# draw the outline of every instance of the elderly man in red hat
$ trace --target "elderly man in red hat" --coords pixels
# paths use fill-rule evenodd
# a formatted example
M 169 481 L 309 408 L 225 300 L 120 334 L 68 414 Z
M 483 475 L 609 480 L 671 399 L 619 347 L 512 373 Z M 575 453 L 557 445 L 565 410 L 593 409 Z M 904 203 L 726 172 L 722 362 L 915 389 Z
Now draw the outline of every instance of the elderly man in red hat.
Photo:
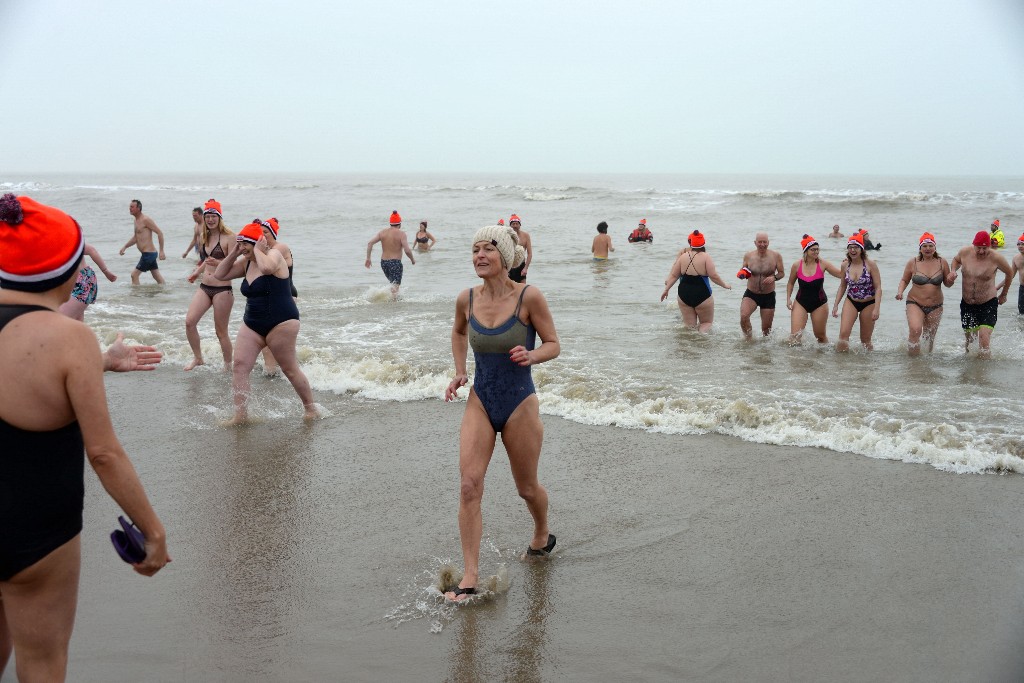
M 997 321 L 999 305 L 1005 303 L 1013 272 L 1005 258 L 992 250 L 989 233 L 983 230 L 976 233 L 972 245 L 963 247 L 952 260 L 949 281 L 950 286 L 956 279 L 958 269 L 963 268 L 961 311 L 961 321 L 965 334 L 965 351 L 969 350 L 971 343 L 976 336 L 979 343 L 979 356 L 990 357 L 990 339 Z M 995 281 L 996 271 L 1002 271 L 1006 277 L 998 295 Z

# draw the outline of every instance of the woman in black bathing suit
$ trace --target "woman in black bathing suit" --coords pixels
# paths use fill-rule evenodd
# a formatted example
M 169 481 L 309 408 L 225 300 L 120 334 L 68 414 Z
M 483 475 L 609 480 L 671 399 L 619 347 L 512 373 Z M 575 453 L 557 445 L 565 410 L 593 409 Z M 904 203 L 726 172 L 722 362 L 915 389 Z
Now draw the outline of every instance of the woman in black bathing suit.
M 261 225 L 264 236 L 271 248 L 278 251 L 285 260 L 288 267 L 290 292 L 293 299 L 298 298 L 298 293 L 295 287 L 293 277 L 294 263 L 291 249 L 284 243 L 277 239 L 280 228 L 277 218 L 272 217 L 266 220 L 256 219 L 252 222 Z M 264 361 L 264 375 L 269 376 L 277 376 L 280 372 L 280 367 L 268 345 L 263 350 L 262 354 Z
M 281 253 L 271 248 L 263 234 L 262 224 L 255 222 L 242 228 L 231 251 L 218 265 L 215 276 L 222 280 L 244 278 L 239 290 L 247 299 L 245 313 L 236 337 L 233 367 L 233 390 L 235 413 L 229 424 L 244 423 L 248 418 L 248 404 L 251 392 L 249 376 L 259 354 L 264 347 L 269 347 L 283 372 L 303 403 L 305 420 L 319 417 L 308 380 L 299 366 L 296 355 L 296 341 L 300 326 L 298 309 L 291 294 L 288 267 Z
M 673 284 L 679 281 L 677 302 L 685 325 L 703 333 L 710 332 L 714 317 L 714 300 L 710 285 L 712 281 L 724 288 L 731 290 L 731 286 L 718 275 L 711 257 L 705 252 L 705 236 L 698 230 L 694 230 L 688 237 L 689 248 L 679 253 L 665 282 L 666 286 L 661 296 L 661 302 L 667 298 Z
M 817 241 L 806 233 L 801 241 L 803 257 L 792 265 L 787 284 L 787 307 L 791 312 L 791 332 L 789 343 L 794 345 L 800 343 L 807 321 L 811 320 L 813 333 L 818 342 L 823 344 L 828 342 L 826 331 L 828 318 L 827 297 L 823 290 L 825 272 L 841 279 L 842 273 L 836 266 L 825 260 L 819 258 L 820 247 Z M 793 295 L 794 285 L 797 290 L 794 304 Z
M 921 350 L 921 339 L 923 334 L 929 354 L 932 351 L 937 330 L 942 317 L 944 296 L 941 285 L 952 286 L 949 280 L 950 264 L 937 253 L 935 237 L 926 231 L 919 239 L 919 255 L 909 260 L 904 270 L 895 299 L 902 300 L 905 289 L 910 285 L 910 290 L 907 294 L 906 311 L 909 329 L 908 346 L 908 355 L 917 356 Z
M 423 252 L 429 251 L 437 241 L 433 235 L 427 231 L 427 221 L 421 221 L 419 225 L 419 229 L 415 236 L 414 242 L 414 246 L 418 251 Z
M 214 275 L 216 268 L 232 247 L 233 234 L 223 222 L 220 203 L 211 198 L 205 205 L 200 240 L 200 262 L 187 280 L 191 283 L 201 276 L 202 281 L 189 306 L 185 321 L 186 335 L 194 357 L 185 367 L 187 372 L 204 363 L 198 324 L 210 308 L 214 308 L 214 327 L 221 347 L 225 368 L 230 370 L 232 359 L 232 343 L 227 329 L 234 298 L 230 282 L 217 279 Z
M 8 390 L 0 393 L 0 534 L 0 679 L 13 646 L 19 681 L 64 681 L 70 640 L 74 624 L 80 571 L 85 455 L 106 491 L 144 534 L 146 557 L 133 568 L 139 573 L 151 577 L 168 562 L 166 534 L 111 423 L 102 376 L 103 362 L 95 334 L 84 324 L 58 313 L 58 307 L 68 299 L 83 261 L 84 240 L 78 224 L 64 212 L 9 193 L 0 199 L 0 375 Z

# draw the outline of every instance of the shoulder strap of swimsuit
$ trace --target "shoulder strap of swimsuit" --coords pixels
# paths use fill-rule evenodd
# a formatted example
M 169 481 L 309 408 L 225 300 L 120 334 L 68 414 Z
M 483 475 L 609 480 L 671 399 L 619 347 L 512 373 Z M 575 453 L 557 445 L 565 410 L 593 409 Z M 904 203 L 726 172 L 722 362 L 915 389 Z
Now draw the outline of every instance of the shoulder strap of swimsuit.
M 522 291 L 518 300 L 517 306 L 514 312 L 514 317 L 518 318 L 522 303 L 524 295 L 526 290 L 530 285 L 525 285 Z
M 473 287 L 469 287 L 469 308 L 468 312 L 470 316 L 472 316 L 473 300 Z
M 690 259 L 687 265 L 683 270 L 683 274 L 686 274 L 686 272 L 693 263 L 697 252 L 689 252 Z M 696 275 L 696 268 L 695 273 Z

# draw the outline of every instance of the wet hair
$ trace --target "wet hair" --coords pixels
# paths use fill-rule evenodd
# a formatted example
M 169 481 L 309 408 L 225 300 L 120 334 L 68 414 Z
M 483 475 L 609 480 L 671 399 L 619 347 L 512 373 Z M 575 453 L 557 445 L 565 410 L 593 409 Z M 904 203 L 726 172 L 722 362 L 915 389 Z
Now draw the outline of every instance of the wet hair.
M 192 211 L 194 213 L 198 213 L 202 214 L 203 213 L 203 209 L 204 208 L 196 206 L 198 207 L 194 207 Z
M 608 230 L 608 226 L 607 222 L 603 221 L 597 225 L 597 231 L 602 234 L 606 234 Z
M 142 207 L 142 204 L 140 200 L 136 199 L 132 199 L 131 202 L 133 204 L 141 211 Z

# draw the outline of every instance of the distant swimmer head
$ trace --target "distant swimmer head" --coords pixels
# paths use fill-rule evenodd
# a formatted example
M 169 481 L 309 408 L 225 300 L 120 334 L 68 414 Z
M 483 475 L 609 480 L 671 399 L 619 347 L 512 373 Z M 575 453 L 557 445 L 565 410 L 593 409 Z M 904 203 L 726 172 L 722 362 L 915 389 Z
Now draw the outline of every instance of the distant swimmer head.
M 489 242 L 495 246 L 500 253 L 503 265 L 507 269 L 514 268 L 525 262 L 526 254 L 525 248 L 519 245 L 515 232 L 511 227 L 494 225 L 481 228 L 474 236 L 473 241 L 474 245 L 480 242 Z
M 703 248 L 706 242 L 705 237 L 699 230 L 695 229 L 688 237 L 688 242 L 691 247 L 695 248 Z
M 638 227 L 645 228 L 647 222 L 645 218 L 644 219 L 640 219 L 638 226 Z
M 982 246 L 986 247 L 991 246 L 991 239 L 988 232 L 982 231 L 978 231 L 975 236 L 972 243 L 975 246 Z
M 506 225 L 503 218 L 500 218 L 497 223 L 497 225 L 502 226 Z
M 1000 227 L 1000 223 L 999 219 L 995 219 L 992 223 L 991 226 L 992 228 L 999 229 Z
M 919 240 L 919 246 L 922 246 L 926 244 L 936 245 L 936 240 L 933 234 L 929 232 L 924 232 L 921 236 Z
M 1024 244 L 1024 234 L 1023 234 L 1018 238 L 1017 243 L 1019 245 Z
M 390 225 L 394 226 L 395 225 L 401 225 L 402 221 L 401 217 L 397 211 L 398 210 L 394 210 L 391 215 L 389 221 Z
M 211 198 L 204 204 L 203 213 L 204 215 L 209 214 L 214 214 L 220 217 L 223 217 L 221 204 L 216 200 Z
M 801 243 L 802 250 L 805 254 L 811 247 L 818 246 L 818 242 L 811 236 L 807 234 L 804 234 Z
M 246 243 L 254 245 L 262 238 L 264 237 L 262 225 L 254 222 L 246 225 L 239 231 L 236 237 L 236 241 L 240 243 Z
M 422 220 L 419 224 L 422 230 L 426 230 L 427 228 L 428 223 L 426 220 Z
M 601 221 L 597 226 L 597 231 L 602 234 L 606 234 L 608 230 L 608 225 L 606 221 Z
M 74 219 L 58 209 L 41 204 L 30 198 L 7 193 L 0 200 L 0 288 L 28 292 L 42 292 L 54 289 L 77 275 L 79 264 L 83 257 L 85 243 L 82 230 Z
M 510 217 L 509 221 L 509 225 L 516 223 L 521 225 L 521 221 L 520 217 L 516 214 L 512 214 Z

